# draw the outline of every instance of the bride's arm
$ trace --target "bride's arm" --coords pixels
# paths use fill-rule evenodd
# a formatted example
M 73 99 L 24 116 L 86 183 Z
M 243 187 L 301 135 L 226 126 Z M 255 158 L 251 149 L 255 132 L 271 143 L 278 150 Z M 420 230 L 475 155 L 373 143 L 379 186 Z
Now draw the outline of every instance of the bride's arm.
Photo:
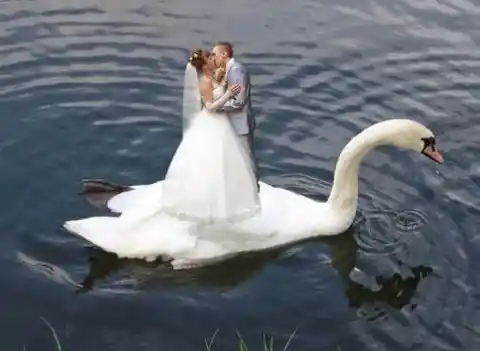
M 210 79 L 203 78 L 200 82 L 200 92 L 205 105 L 206 109 L 210 111 L 216 111 L 224 105 L 229 99 L 237 94 L 240 89 L 240 87 L 233 86 L 228 89 L 221 97 L 214 101 L 213 100 L 213 85 Z

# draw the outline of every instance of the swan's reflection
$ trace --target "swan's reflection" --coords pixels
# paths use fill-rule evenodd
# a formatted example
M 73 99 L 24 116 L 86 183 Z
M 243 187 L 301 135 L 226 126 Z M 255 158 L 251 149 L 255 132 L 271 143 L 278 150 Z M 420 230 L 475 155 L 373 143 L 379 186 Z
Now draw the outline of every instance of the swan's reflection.
M 253 276 L 269 263 L 281 255 L 285 248 L 255 253 L 244 254 L 214 265 L 185 270 L 175 271 L 165 262 L 159 260 L 151 263 L 141 260 L 120 259 L 114 254 L 107 253 L 98 248 L 88 247 L 89 263 L 89 274 L 82 282 L 79 292 L 87 292 L 94 288 L 96 282 L 106 279 L 113 274 L 120 271 L 136 280 L 140 281 L 144 288 L 159 288 L 163 286 L 180 285 L 204 285 L 227 290 L 247 280 Z M 374 291 L 365 286 L 354 281 L 349 277 L 356 264 L 358 245 L 352 234 L 358 228 L 352 227 L 349 231 L 338 236 L 313 240 L 308 240 L 327 244 L 331 247 L 332 257 L 332 265 L 345 284 L 345 294 L 352 307 L 358 308 L 365 304 L 376 302 L 382 302 L 399 309 L 409 304 L 421 280 L 433 272 L 430 267 L 418 266 L 412 268 L 412 277 L 404 278 L 397 273 L 390 277 L 377 277 L 376 281 L 380 288 Z
M 107 278 L 113 274 L 120 271 L 124 274 L 131 275 L 145 288 L 159 288 L 163 286 L 180 285 L 203 285 L 215 287 L 221 289 L 229 289 L 247 280 L 269 262 L 277 257 L 281 253 L 277 251 L 245 254 L 229 259 L 218 264 L 182 270 L 173 270 L 168 262 L 159 260 L 150 263 L 143 260 L 127 259 L 120 259 L 114 254 L 108 253 L 96 247 L 88 247 L 89 265 L 89 273 L 81 284 L 81 291 L 85 292 L 91 290 L 96 282 Z
M 114 254 L 107 253 L 100 249 L 88 247 L 89 263 L 89 274 L 82 282 L 79 292 L 87 292 L 93 289 L 96 282 L 106 279 L 117 271 L 130 276 L 135 280 L 141 283 L 142 288 L 159 288 L 163 286 L 180 285 L 205 285 L 214 287 L 218 289 L 229 289 L 247 280 L 257 273 L 269 263 L 282 255 L 286 247 L 265 251 L 240 255 L 213 265 L 177 271 L 173 270 L 168 263 L 160 260 L 148 263 L 142 260 L 120 259 Z M 378 289 L 372 289 L 351 279 L 351 273 L 357 265 L 357 255 L 359 248 L 356 236 L 365 224 L 365 217 L 360 216 L 360 220 L 343 234 L 330 237 L 322 237 L 306 240 L 301 243 L 313 242 L 327 244 L 331 250 L 331 264 L 345 284 L 345 294 L 349 301 L 351 306 L 357 308 L 373 302 L 382 302 L 399 309 L 409 304 L 421 280 L 433 272 L 430 267 L 418 266 L 411 268 L 412 277 L 404 278 L 398 274 L 388 277 L 379 276 L 375 278 Z M 118 192 L 110 190 L 108 195 L 105 191 L 101 194 L 97 193 L 92 198 L 87 191 L 84 195 L 94 205 L 102 207 L 109 198 Z

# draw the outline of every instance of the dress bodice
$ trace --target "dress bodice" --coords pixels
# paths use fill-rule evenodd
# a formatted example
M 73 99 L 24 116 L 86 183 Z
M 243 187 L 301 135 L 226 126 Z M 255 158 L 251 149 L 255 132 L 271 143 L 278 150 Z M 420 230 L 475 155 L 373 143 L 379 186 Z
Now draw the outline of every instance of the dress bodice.
M 216 83 L 219 84 L 215 86 L 212 92 L 213 94 L 213 101 L 214 101 L 222 97 L 226 90 L 226 86 L 222 84 L 220 84 Z M 202 98 L 202 110 L 205 106 Z
M 225 87 L 223 85 L 219 85 L 213 89 L 213 99 L 216 100 L 220 98 L 225 92 Z

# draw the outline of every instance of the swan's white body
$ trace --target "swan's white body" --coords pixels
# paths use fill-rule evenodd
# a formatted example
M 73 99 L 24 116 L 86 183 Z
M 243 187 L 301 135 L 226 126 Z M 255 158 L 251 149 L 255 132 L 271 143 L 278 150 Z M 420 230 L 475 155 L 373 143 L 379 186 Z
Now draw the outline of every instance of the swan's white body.
M 408 120 L 390 120 L 378 123 L 366 129 L 352 139 L 343 150 L 337 162 L 332 190 L 327 202 L 317 202 L 295 193 L 260 182 L 260 197 L 262 212 L 253 218 L 230 224 L 197 224 L 172 217 L 162 212 L 158 205 L 162 195 L 162 181 L 148 185 L 137 186 L 131 190 L 113 197 L 107 204 L 112 211 L 120 213 L 120 217 L 97 217 L 65 222 L 65 228 L 105 250 L 116 254 L 121 257 L 153 259 L 159 256 L 171 258 L 174 267 L 181 267 L 221 258 L 242 252 L 261 250 L 298 241 L 315 236 L 340 234 L 349 228 L 355 218 L 358 193 L 358 173 L 361 160 L 372 149 L 381 145 L 392 145 L 421 152 L 424 146 L 420 138 L 433 137 L 433 133 L 419 123 Z

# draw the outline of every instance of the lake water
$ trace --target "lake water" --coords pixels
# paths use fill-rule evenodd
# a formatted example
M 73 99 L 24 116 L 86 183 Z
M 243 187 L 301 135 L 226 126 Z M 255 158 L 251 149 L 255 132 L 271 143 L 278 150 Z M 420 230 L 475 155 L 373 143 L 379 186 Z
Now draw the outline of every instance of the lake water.
M 151 1 L 4 1 L 0 5 L 0 182 L 2 186 L 0 230 L 0 330 L 2 350 L 56 350 L 55 341 L 43 318 L 53 326 L 65 351 L 206 350 L 204 343 L 219 328 L 213 350 L 231 350 L 237 347 L 237 330 L 252 349 L 262 349 L 262 334 L 272 335 L 278 351 L 297 329 L 289 350 L 436 350 L 476 350 L 480 348 L 480 237 L 479 233 L 480 139 L 480 4 L 467 0 L 338 0 L 286 2 L 282 1 Z M 126 184 L 148 183 L 162 178 L 181 137 L 181 98 L 184 65 L 190 49 L 226 39 L 235 43 L 237 58 L 249 67 L 253 81 L 253 102 L 257 117 L 257 152 L 263 180 L 322 201 L 328 196 L 336 158 L 351 137 L 374 122 L 404 116 L 424 123 L 435 132 L 446 162 L 439 166 L 420 155 L 391 148 L 379 148 L 367 156 L 361 169 L 358 220 L 349 232 L 326 240 L 318 239 L 273 252 L 248 255 L 207 268 L 175 272 L 167 264 L 120 261 L 63 230 L 63 221 L 103 213 L 78 194 L 82 178 L 103 178 Z

